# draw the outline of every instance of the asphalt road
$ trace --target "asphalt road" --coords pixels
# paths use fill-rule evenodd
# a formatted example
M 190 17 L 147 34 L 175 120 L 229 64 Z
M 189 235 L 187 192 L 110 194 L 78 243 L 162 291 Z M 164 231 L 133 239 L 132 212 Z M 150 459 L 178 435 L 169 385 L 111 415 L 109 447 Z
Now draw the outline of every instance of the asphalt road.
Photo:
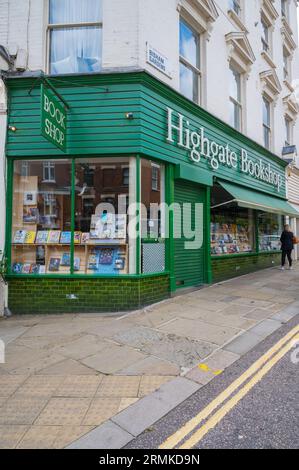
M 179 448 L 187 442 L 192 442 L 192 447 L 186 448 L 206 449 L 297 449 L 299 445 L 299 364 L 294 364 L 290 358 L 294 348 L 277 358 L 277 363 L 271 364 L 273 357 L 268 362 L 269 370 L 222 418 L 215 426 L 211 425 L 210 429 L 198 442 L 196 437 L 208 420 L 200 421 L 194 429 L 173 448 Z M 244 356 L 206 386 L 201 389 L 171 412 L 152 427 L 129 444 L 126 448 L 135 449 L 157 449 L 169 437 L 181 429 L 184 424 L 193 418 L 224 391 L 235 380 L 247 371 L 250 366 L 262 356 L 296 326 L 299 321 L 298 315 Z M 233 397 L 233 393 L 227 400 Z M 217 406 L 215 413 L 219 410 Z

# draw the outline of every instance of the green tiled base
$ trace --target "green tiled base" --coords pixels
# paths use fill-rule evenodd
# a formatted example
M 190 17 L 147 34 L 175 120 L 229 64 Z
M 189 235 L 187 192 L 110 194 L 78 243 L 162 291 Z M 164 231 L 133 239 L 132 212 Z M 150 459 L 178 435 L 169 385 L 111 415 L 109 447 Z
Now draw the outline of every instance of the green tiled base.
M 88 313 L 126 311 L 134 309 L 160 301 L 169 296 L 169 275 L 162 275 L 150 277 L 130 279 L 51 279 L 10 278 L 9 283 L 9 307 L 13 314 Z
M 212 261 L 213 283 L 218 282 L 235 277 L 250 273 L 261 269 L 265 269 L 271 267 L 279 265 L 281 257 L 280 253 L 269 253 L 253 256 L 243 256 L 224 258 L 224 257 L 217 259 L 213 258 Z

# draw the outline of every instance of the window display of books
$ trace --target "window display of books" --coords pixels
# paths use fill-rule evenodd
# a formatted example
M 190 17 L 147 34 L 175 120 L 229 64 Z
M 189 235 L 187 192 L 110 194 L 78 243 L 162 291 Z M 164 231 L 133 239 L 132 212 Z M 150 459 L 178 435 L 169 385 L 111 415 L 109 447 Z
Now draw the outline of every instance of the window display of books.
M 250 236 L 248 228 L 245 226 L 237 224 L 229 224 L 211 223 L 211 255 L 223 255 L 243 253 L 248 253 L 252 252 L 252 248 L 250 240 Z

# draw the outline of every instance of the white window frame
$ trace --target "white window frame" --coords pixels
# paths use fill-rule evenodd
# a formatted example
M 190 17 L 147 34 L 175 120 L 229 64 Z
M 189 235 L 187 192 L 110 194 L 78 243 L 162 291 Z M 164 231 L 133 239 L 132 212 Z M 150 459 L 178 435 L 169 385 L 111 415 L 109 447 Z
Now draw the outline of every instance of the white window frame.
M 284 18 L 288 23 L 289 21 L 289 1 L 287 0 L 281 0 L 281 14 L 282 18 Z M 283 8 L 283 5 L 285 5 L 285 8 Z
M 271 151 L 272 149 L 272 140 L 273 120 L 273 103 L 267 96 L 263 95 L 262 97 L 263 103 L 263 115 L 262 119 L 263 125 L 263 139 L 264 147 L 267 149 Z M 264 108 L 265 102 L 267 102 L 269 106 L 269 123 L 265 123 L 264 118 Z M 268 135 L 268 139 L 269 141 L 268 146 L 265 139 L 265 130 L 267 131 Z
M 158 165 L 152 164 L 151 167 L 151 187 L 153 191 L 159 191 L 159 174 L 160 166 Z
M 228 8 L 229 10 L 234 12 L 238 17 L 242 19 L 243 11 L 243 7 L 242 0 L 228 0 Z
M 239 128 L 237 127 L 235 122 L 233 127 L 240 132 L 244 131 L 243 130 L 244 125 L 243 120 L 243 107 L 244 85 L 244 78 L 242 72 L 235 67 L 233 63 L 230 63 L 229 66 L 230 73 L 233 74 L 235 73 L 239 74 L 240 84 L 240 101 L 230 95 L 229 94 L 229 99 L 230 103 L 233 103 L 234 107 L 238 108 L 239 114 Z
M 262 46 L 262 52 L 266 53 L 271 56 L 272 56 L 272 26 L 266 19 L 262 14 L 261 16 L 261 20 L 262 30 L 263 30 L 261 38 Z M 264 31 L 268 32 L 265 36 L 268 38 L 264 38 Z
M 294 125 L 293 121 L 289 116 L 285 115 L 284 117 L 285 127 L 285 141 L 284 145 L 287 146 L 291 146 L 293 142 L 293 127 Z
M 103 31 L 103 21 L 99 22 L 93 22 L 71 23 L 64 23 L 54 24 L 50 23 L 50 0 L 46 0 L 46 22 L 47 26 L 46 31 L 46 65 L 45 69 L 49 75 L 51 71 L 50 57 L 51 45 L 51 31 L 61 29 L 67 28 L 86 27 L 100 27 Z
M 292 82 L 291 69 L 291 53 L 290 55 L 288 51 L 283 45 L 283 74 L 284 80 L 290 83 Z
M 194 89 L 193 92 L 193 97 L 192 101 L 200 105 L 202 102 L 202 72 L 201 68 L 202 58 L 202 34 L 198 31 L 181 15 L 179 19 L 179 26 L 183 22 L 197 37 L 197 64 L 199 64 L 199 68 L 190 63 L 184 56 L 179 55 L 179 65 L 182 64 L 193 72 L 197 78 L 196 81 L 197 91 L 196 89 L 197 95 L 197 100 L 194 99 Z
M 43 182 L 54 183 L 56 183 L 55 172 L 55 164 L 54 162 L 46 161 L 47 162 L 43 162 Z M 53 179 L 52 176 L 52 170 L 53 172 Z M 46 174 L 47 172 L 48 174 L 48 175 Z

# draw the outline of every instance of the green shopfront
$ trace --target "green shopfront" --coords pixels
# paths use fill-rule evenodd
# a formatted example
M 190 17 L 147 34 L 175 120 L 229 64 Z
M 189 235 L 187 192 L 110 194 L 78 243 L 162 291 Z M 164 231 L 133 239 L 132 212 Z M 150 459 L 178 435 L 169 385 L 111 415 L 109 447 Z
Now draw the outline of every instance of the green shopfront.
M 216 282 L 279 263 L 279 238 L 285 217 L 294 211 L 286 201 L 285 163 L 280 159 L 189 101 L 145 72 L 128 73 L 49 77 L 45 79 L 27 78 L 11 78 L 7 80 L 9 96 L 9 128 L 7 138 L 7 162 L 8 174 L 7 197 L 6 254 L 8 260 L 9 306 L 13 313 L 48 313 L 125 311 L 160 301 L 181 290 Z

